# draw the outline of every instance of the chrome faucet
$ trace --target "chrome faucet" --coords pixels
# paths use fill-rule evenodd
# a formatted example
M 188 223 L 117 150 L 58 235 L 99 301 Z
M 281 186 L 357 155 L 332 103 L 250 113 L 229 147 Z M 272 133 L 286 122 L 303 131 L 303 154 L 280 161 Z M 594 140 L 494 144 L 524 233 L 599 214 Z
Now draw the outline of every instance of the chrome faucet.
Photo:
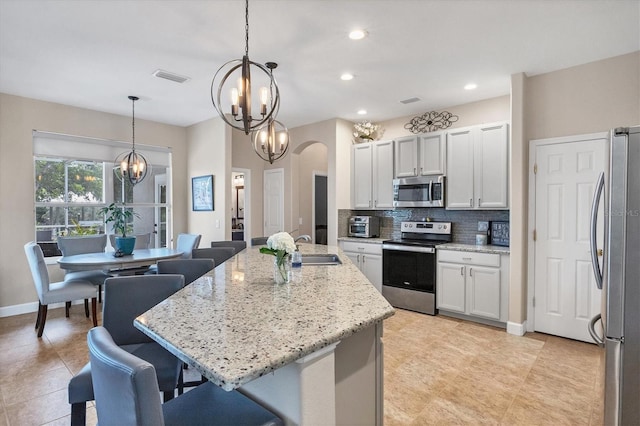
M 303 240 L 307 242 L 311 242 L 311 238 L 310 236 L 305 234 L 306 235 L 302 235 L 298 236 L 295 240 L 295 244 L 296 243 L 301 240 Z

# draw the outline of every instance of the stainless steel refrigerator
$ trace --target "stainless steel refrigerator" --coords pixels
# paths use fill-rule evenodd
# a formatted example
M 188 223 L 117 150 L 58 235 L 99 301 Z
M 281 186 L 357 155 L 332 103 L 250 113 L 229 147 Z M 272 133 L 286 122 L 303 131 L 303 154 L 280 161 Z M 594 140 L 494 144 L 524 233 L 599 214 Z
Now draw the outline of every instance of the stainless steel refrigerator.
M 604 425 L 640 425 L 640 126 L 627 128 L 618 128 L 612 131 L 610 140 L 608 169 L 600 175 L 593 201 L 591 217 L 591 257 L 597 284 L 602 290 L 602 312 L 591 320 L 589 330 L 594 340 L 605 348 L 604 370 Z M 604 242 L 602 271 L 598 261 L 598 249 L 596 239 L 596 222 L 604 219 Z M 597 218 L 600 200 L 604 203 L 604 218 Z M 595 330 L 600 319 L 603 336 Z

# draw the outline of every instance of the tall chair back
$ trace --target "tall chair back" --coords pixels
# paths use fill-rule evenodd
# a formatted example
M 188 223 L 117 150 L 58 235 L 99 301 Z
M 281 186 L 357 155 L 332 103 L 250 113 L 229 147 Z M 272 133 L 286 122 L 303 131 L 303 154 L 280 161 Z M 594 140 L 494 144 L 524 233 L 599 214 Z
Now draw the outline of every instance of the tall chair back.
M 184 276 L 185 281 L 185 285 L 188 285 L 215 267 L 215 262 L 211 259 L 206 259 L 187 259 L 165 260 L 157 262 L 157 274 L 179 274 Z
M 63 256 L 70 256 L 79 254 L 105 252 L 107 240 L 107 234 L 100 234 L 98 235 L 75 236 L 67 237 L 58 237 L 57 244 Z
M 115 341 L 119 345 L 123 345 L 153 342 L 149 337 L 134 327 L 133 322 L 135 318 L 170 296 L 184 286 L 184 277 L 180 275 L 134 275 L 128 276 L 108 278 L 105 282 L 105 291 L 103 307 L 103 326 L 107 328 Z
M 89 331 L 87 339 L 90 355 L 92 379 L 99 425 L 121 425 L 164 426 L 164 418 L 160 401 L 155 369 L 151 364 L 135 356 L 120 348 L 114 341 L 107 329 L 103 327 L 96 327 Z
M 231 241 L 215 241 L 211 242 L 211 246 L 212 248 L 219 247 L 232 247 L 235 249 L 235 253 L 237 253 L 243 250 L 247 247 L 247 245 L 245 241 L 241 241 L 233 240 Z
M 37 293 L 40 301 L 44 302 L 46 295 L 49 291 L 49 287 L 50 281 L 48 272 L 43 253 L 39 245 L 33 242 L 25 244 L 24 248 Z
M 195 249 L 191 252 L 194 259 L 198 259 L 205 258 L 214 260 L 216 266 L 220 265 L 230 258 L 235 255 L 235 249 L 232 247 L 216 247 L 212 248 L 205 248 Z
M 192 250 L 198 248 L 201 238 L 201 234 L 192 234 L 180 233 L 177 238 L 177 242 L 176 246 L 177 250 L 184 252 L 181 257 L 184 259 L 192 259 Z
M 251 244 L 252 246 L 265 245 L 267 244 L 268 237 L 253 237 L 251 240 Z

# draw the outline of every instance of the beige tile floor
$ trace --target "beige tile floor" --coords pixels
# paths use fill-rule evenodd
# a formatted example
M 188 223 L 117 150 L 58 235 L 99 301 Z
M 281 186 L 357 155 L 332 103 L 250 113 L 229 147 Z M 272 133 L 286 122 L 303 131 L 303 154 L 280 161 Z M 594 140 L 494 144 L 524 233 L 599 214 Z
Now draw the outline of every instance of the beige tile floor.
M 600 425 L 602 405 L 597 396 L 599 381 L 594 374 L 600 362 L 601 352 L 596 346 L 535 333 L 520 337 L 508 335 L 503 330 L 440 316 L 434 317 L 398 310 L 396 315 L 385 322 L 385 424 L 389 426 L 434 424 L 575 425 Z M 0 426 L 68 425 L 70 409 L 67 399 L 67 384 L 73 374 L 87 362 L 86 333 L 92 322 L 84 317 L 82 305 L 73 305 L 70 318 L 65 318 L 63 309 L 50 310 L 42 340 L 37 338 L 34 331 L 35 313 L 0 319 Z M 88 404 L 88 425 L 97 423 L 94 404 Z

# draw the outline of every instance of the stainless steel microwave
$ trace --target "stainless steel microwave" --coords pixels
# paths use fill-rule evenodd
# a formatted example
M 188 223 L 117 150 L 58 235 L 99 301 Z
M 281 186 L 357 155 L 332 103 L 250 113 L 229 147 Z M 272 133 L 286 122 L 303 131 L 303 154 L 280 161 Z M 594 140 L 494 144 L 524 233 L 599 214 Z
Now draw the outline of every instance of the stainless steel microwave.
M 393 207 L 444 207 L 445 193 L 445 176 L 441 175 L 435 176 L 413 177 L 393 180 Z

